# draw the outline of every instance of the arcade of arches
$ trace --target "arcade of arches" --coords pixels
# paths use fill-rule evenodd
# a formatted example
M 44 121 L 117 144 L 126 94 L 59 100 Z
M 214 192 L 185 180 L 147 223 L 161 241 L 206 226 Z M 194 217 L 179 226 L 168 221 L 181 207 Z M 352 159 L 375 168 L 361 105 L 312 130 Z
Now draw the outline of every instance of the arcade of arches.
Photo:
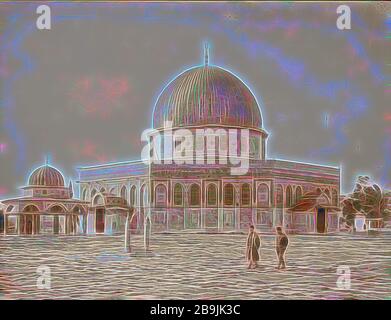
M 169 181 L 152 181 L 153 192 L 149 203 L 147 181 L 138 180 L 133 182 L 122 183 L 114 187 L 109 184 L 102 187 L 101 184 L 88 184 L 82 185 L 82 200 L 92 202 L 93 208 L 98 205 L 97 201 L 106 190 L 110 190 L 111 194 L 125 199 L 137 212 L 136 218 L 132 226 L 134 230 L 141 228 L 147 211 L 151 212 L 153 230 L 158 231 L 192 229 L 214 230 L 219 231 L 241 229 L 245 228 L 250 224 L 255 224 L 259 229 L 269 230 L 278 225 L 284 225 L 286 229 L 294 229 L 297 221 L 297 226 L 301 227 L 299 219 L 305 219 L 307 224 L 305 228 L 301 228 L 303 232 L 317 232 L 316 223 L 317 208 L 311 208 L 311 212 L 288 212 L 306 198 L 306 194 L 314 189 L 312 185 L 276 184 L 266 181 L 241 182 L 235 181 Z M 321 186 L 316 189 L 318 198 L 322 198 L 327 208 L 338 207 L 338 189 L 333 186 Z M 337 228 L 337 215 L 330 217 L 327 231 Z M 103 220 L 102 211 L 97 215 L 90 211 L 90 221 Z M 91 223 L 88 229 L 90 233 L 97 232 L 95 224 Z M 104 224 L 111 223 L 105 220 Z

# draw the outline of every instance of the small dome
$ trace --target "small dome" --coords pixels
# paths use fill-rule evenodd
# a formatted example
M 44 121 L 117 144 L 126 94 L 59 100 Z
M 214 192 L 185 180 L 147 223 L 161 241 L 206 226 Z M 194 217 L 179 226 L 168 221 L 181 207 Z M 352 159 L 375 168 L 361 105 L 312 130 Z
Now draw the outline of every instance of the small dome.
M 53 167 L 48 165 L 45 165 L 38 168 L 33 171 L 29 178 L 28 185 L 31 186 L 39 186 L 60 187 L 65 187 L 64 178 L 60 171 Z
M 202 65 L 188 70 L 180 74 L 169 83 L 160 95 L 155 105 L 153 116 L 153 128 L 158 129 L 164 127 L 164 121 L 172 121 L 172 127 L 180 127 L 206 125 L 214 125 L 235 126 L 260 129 L 258 128 L 262 128 L 262 121 L 260 109 L 255 97 L 247 86 L 236 76 L 230 72 L 220 67 L 209 65 Z

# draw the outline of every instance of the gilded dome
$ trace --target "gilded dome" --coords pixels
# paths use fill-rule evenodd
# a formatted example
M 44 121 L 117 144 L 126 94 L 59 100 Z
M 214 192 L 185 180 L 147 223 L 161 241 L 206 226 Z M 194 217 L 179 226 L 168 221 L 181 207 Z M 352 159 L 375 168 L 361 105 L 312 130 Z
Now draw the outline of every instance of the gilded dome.
M 61 187 L 65 187 L 64 178 L 60 171 L 53 167 L 46 164 L 46 165 L 40 167 L 34 170 L 31 174 L 29 178 L 28 185 L 30 186 Z
M 203 125 L 218 125 L 254 128 L 258 129 L 262 127 L 262 121 L 261 112 L 256 99 L 249 88 L 236 76 L 230 72 L 220 67 L 205 64 L 185 71 L 172 80 L 164 89 L 158 98 L 153 113 L 153 128 L 158 129 L 164 127 L 165 121 L 172 121 L 172 127 L 198 126 Z

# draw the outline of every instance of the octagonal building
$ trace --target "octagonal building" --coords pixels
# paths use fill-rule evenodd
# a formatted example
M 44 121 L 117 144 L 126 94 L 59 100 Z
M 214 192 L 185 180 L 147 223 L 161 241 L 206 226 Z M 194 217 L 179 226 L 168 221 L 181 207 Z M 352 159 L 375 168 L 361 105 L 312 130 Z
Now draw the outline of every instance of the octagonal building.
M 340 169 L 336 167 L 272 159 L 268 159 L 266 154 L 268 133 L 264 130 L 260 106 L 254 93 L 240 78 L 228 70 L 209 63 L 209 55 L 207 47 L 204 53 L 204 63 L 184 71 L 167 83 L 156 101 L 152 117 L 152 129 L 147 138 L 153 150 L 140 160 L 79 167 L 80 200 L 89 202 L 87 233 L 104 233 L 108 230 L 113 230 L 112 219 L 106 211 L 104 198 L 107 194 L 125 199 L 134 208 L 136 215 L 132 222 L 132 229 L 136 232 L 142 230 L 146 223 L 154 231 L 166 231 L 197 230 L 215 232 L 229 232 L 245 230 L 251 223 L 263 232 L 273 231 L 276 226 L 283 226 L 287 232 L 310 233 L 324 233 L 337 231 L 339 224 Z

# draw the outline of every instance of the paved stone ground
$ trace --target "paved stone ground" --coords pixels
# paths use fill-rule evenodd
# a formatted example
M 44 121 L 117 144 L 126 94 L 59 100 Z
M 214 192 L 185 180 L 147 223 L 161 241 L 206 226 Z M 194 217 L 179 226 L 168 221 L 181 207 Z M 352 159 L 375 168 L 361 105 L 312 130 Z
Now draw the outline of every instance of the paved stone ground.
M 274 236 L 263 235 L 260 267 L 254 270 L 247 270 L 243 256 L 246 235 L 234 234 L 153 234 L 151 241 L 152 252 L 146 255 L 142 250 L 142 236 L 133 236 L 134 249 L 131 255 L 123 251 L 123 236 L 70 236 L 48 237 L 41 236 L 25 237 L 0 236 L 0 299 L 184 299 L 389 299 L 391 295 L 391 234 L 374 236 L 341 235 L 335 236 L 291 236 L 287 255 L 288 269 L 282 272 L 275 269 L 276 259 L 273 248 Z M 351 290 L 338 290 L 336 284 L 338 276 L 336 270 L 339 265 L 348 265 L 351 270 Z M 37 268 L 40 264 L 51 267 L 51 289 L 38 289 L 36 285 L 38 275 Z

